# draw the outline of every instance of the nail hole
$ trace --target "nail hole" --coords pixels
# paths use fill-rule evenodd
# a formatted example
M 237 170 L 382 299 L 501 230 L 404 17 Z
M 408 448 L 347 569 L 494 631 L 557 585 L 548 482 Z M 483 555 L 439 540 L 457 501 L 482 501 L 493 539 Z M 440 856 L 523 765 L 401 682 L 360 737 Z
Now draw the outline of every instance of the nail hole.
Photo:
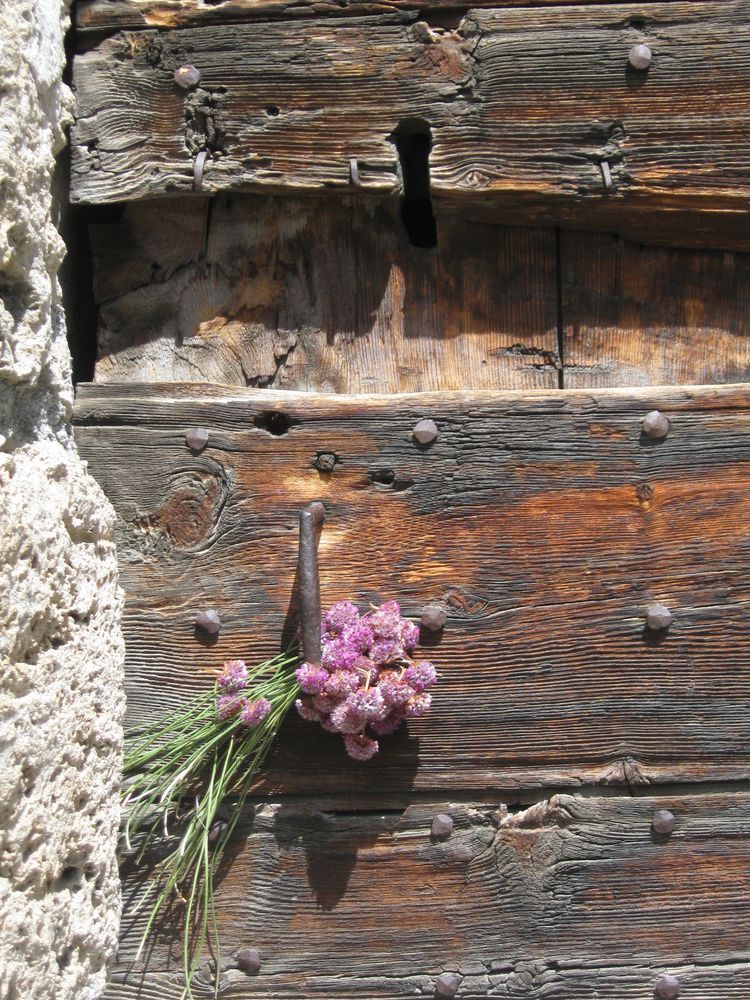
M 371 471 L 370 475 L 371 481 L 374 484 L 386 486 L 391 486 L 395 481 L 395 470 L 388 468 Z
M 631 18 L 629 22 L 630 27 L 637 30 L 644 30 L 646 26 L 646 21 L 641 18 Z
M 281 436 L 285 434 L 289 431 L 291 424 L 290 418 L 281 412 L 271 411 L 267 411 L 257 415 L 254 419 L 254 426 L 259 429 L 264 430 L 274 436 Z
M 437 228 L 430 195 L 429 155 L 432 147 L 431 128 L 425 120 L 415 118 L 401 120 L 391 137 L 398 151 L 403 187 L 400 213 L 410 244 L 415 247 L 425 249 L 437 247 Z
M 275 117 L 279 115 L 280 111 L 278 106 L 274 105 L 270 105 L 265 108 L 265 113 L 269 116 Z

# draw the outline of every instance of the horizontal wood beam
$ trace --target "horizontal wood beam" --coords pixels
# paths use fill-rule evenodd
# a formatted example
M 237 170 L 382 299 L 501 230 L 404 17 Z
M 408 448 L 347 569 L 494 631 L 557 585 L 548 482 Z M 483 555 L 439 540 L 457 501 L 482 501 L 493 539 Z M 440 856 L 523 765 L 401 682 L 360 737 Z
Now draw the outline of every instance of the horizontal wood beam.
M 214 4 L 202 0 L 78 0 L 75 9 L 76 28 L 80 32 L 130 30 L 146 28 L 165 29 L 255 20 L 274 17 L 296 19 L 326 15 L 337 17 L 396 13 L 402 11 L 418 11 L 420 16 L 440 22 L 441 17 L 470 9 L 490 8 L 582 5 L 592 0 L 472 0 L 468 3 L 457 0 L 324 0 L 220 0 Z M 599 2 L 623 3 L 630 0 L 599 0 Z
M 80 389 L 75 416 L 78 447 L 117 511 L 131 720 L 140 723 L 207 686 L 224 658 L 265 659 L 293 635 L 297 516 L 302 505 L 321 499 L 329 512 L 320 547 L 324 604 L 349 596 L 365 605 L 395 596 L 411 617 L 435 601 L 446 607 L 449 622 L 439 643 L 427 645 L 442 677 L 431 717 L 386 740 L 373 768 L 348 762 L 337 739 L 294 717 L 269 765 L 265 787 L 293 793 L 365 791 L 375 799 L 397 791 L 508 788 L 607 782 L 697 781 L 750 778 L 749 735 L 750 639 L 750 386 L 575 392 L 444 393 L 370 397 L 321 395 L 192 385 L 96 386 Z M 194 634 L 194 616 L 207 606 L 217 609 L 224 624 L 215 646 L 205 647 Z M 668 414 L 672 430 L 658 443 L 641 437 L 641 419 L 655 407 Z M 667 604 L 676 618 L 670 632 L 654 636 L 643 627 L 648 605 Z M 441 431 L 433 447 L 421 451 L 410 437 L 415 422 L 429 415 Z M 211 433 L 206 451 L 194 456 L 184 445 L 185 430 L 197 424 Z M 320 473 L 314 463 L 321 452 L 337 456 L 333 473 Z
M 460 996 L 571 1000 L 642 1000 L 653 997 L 657 980 L 665 971 L 680 978 L 681 996 L 713 1000 L 745 1000 L 750 991 L 750 955 L 746 932 L 750 909 L 747 873 L 750 866 L 750 795 L 729 794 L 646 798 L 579 798 L 563 794 L 516 814 L 489 800 L 461 804 L 437 802 L 382 814 L 330 813 L 323 804 L 281 803 L 261 806 L 241 824 L 216 898 L 222 945 L 221 996 L 357 1000 L 433 997 L 435 978 L 447 969 L 462 976 Z M 106 1000 L 178 1000 L 181 987 L 179 941 L 170 926 L 156 935 L 145 965 L 133 961 L 146 914 L 125 913 L 123 936 Z M 670 838 L 656 837 L 650 828 L 653 812 L 666 807 L 675 813 L 678 825 Z M 259 948 L 263 961 L 259 974 L 247 977 L 236 965 L 235 953 L 245 947 Z M 433 814 L 446 811 L 455 820 L 452 836 L 440 842 L 429 836 Z M 196 976 L 197 995 L 207 996 L 213 980 L 207 963 Z M 124 897 L 132 901 L 142 887 L 125 868 Z
M 357 158 L 360 193 L 400 194 L 403 179 L 393 132 L 403 120 L 423 119 L 431 128 L 430 183 L 435 200 L 474 209 L 486 218 L 612 228 L 634 235 L 673 230 L 684 241 L 739 248 L 749 246 L 746 222 L 750 183 L 750 1 L 734 0 L 722 4 L 674 3 L 556 8 L 489 10 L 471 10 L 455 30 L 434 29 L 412 18 L 310 21 L 303 32 L 288 23 L 228 24 L 170 31 L 121 32 L 75 58 L 76 123 L 72 131 L 72 196 L 75 201 L 104 202 L 188 192 L 193 188 L 196 156 L 207 153 L 201 185 L 205 194 L 232 189 L 323 192 L 353 190 L 350 160 Z M 636 41 L 650 44 L 655 58 L 647 74 L 628 70 L 627 53 Z M 182 63 L 192 63 L 202 72 L 199 88 L 186 93 L 173 83 L 173 71 Z M 605 187 L 603 163 L 608 164 L 611 187 Z

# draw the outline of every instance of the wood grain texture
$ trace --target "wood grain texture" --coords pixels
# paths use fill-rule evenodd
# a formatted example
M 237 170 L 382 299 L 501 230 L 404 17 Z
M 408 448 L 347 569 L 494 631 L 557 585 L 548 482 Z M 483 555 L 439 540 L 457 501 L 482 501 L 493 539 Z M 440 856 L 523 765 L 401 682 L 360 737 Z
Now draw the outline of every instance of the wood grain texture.
M 363 604 L 396 595 L 409 615 L 436 601 L 448 609 L 449 625 L 431 653 L 442 676 L 431 717 L 386 741 L 374 767 L 348 762 L 337 740 L 293 718 L 267 771 L 265 788 L 310 794 L 361 789 L 372 795 L 415 789 L 490 789 L 606 782 L 695 781 L 750 777 L 750 716 L 748 712 L 750 573 L 750 389 L 743 387 L 581 392 L 455 393 L 354 397 L 196 386 L 111 386 L 84 387 L 76 407 L 78 447 L 118 512 L 131 720 L 148 719 L 206 685 L 224 657 L 266 658 L 293 635 L 297 514 L 305 503 L 320 498 L 328 509 L 321 549 L 323 604 L 351 596 Z M 195 614 L 206 606 L 218 609 L 224 626 L 214 647 L 201 646 L 192 630 Z M 660 444 L 640 439 L 640 419 L 654 407 L 669 414 L 673 429 Z M 676 619 L 667 636 L 644 633 L 645 609 L 656 600 L 671 608 Z M 430 450 L 416 448 L 410 430 L 423 415 L 437 420 L 441 435 Z M 211 431 L 207 449 L 195 457 L 184 446 L 184 432 L 197 424 Z M 321 451 L 338 456 L 333 474 L 321 475 L 313 465 Z M 265 429 L 269 412 L 286 421 L 289 430 L 277 437 Z
M 679 384 L 683 383 L 750 382 L 750 255 L 647 247 L 600 234 L 561 233 L 561 254 L 564 386 L 572 388 Z
M 438 219 L 438 247 L 434 252 L 412 248 L 393 202 L 364 202 L 360 199 L 291 199 L 220 195 L 207 211 L 207 199 L 128 204 L 119 222 L 92 228 L 95 286 L 99 309 L 97 381 L 189 381 L 342 392 L 390 392 L 469 388 L 551 388 L 558 387 L 556 245 L 555 232 L 467 223 L 449 214 Z
M 177 28 L 260 19 L 272 17 L 296 19 L 322 16 L 357 16 L 376 13 L 387 14 L 402 11 L 418 11 L 421 17 L 438 23 L 445 14 L 452 16 L 469 8 L 526 7 L 580 5 L 590 0 L 505 0 L 474 0 L 470 3 L 461 3 L 456 0 L 423 0 L 419 4 L 413 0 L 216 0 L 208 3 L 204 0 L 77 0 L 75 11 L 76 28 L 79 32 Z
M 75 58 L 77 120 L 72 132 L 72 198 L 78 201 L 103 202 L 191 191 L 194 159 L 199 150 L 209 150 L 203 185 L 205 193 L 240 187 L 269 190 L 343 191 L 349 189 L 349 157 L 358 157 L 363 193 L 400 193 L 402 183 L 392 134 L 401 119 L 420 117 L 432 126 L 431 179 L 433 196 L 514 221 L 575 224 L 697 244 L 750 249 L 746 218 L 749 170 L 750 0 L 725 2 L 538 8 L 531 23 L 528 10 L 470 11 L 455 30 L 436 29 L 410 16 L 310 21 L 303 32 L 289 23 L 226 24 L 169 31 L 121 32 Z M 647 75 L 627 71 L 627 51 L 640 40 L 652 46 L 655 59 Z M 173 69 L 192 61 L 203 73 L 199 88 L 187 95 L 173 84 Z M 610 163 L 614 188 L 604 190 L 600 163 Z
M 360 1000 L 432 997 L 435 977 L 447 968 L 464 975 L 459 996 L 568 1000 L 651 1000 L 658 975 L 667 971 L 680 977 L 684 1000 L 745 1000 L 750 989 L 750 958 L 746 930 L 750 912 L 750 796 L 724 795 L 648 798 L 580 798 L 562 794 L 519 813 L 510 813 L 496 802 L 424 804 L 384 814 L 330 813 L 323 804 L 283 803 L 258 807 L 239 831 L 236 847 L 217 896 L 226 967 L 220 977 L 221 997 L 325 997 Z M 124 918 L 125 933 L 107 1000 L 178 1000 L 180 956 L 167 932 L 156 942 L 146 968 L 133 962 L 143 914 Z M 679 822 L 671 839 L 655 838 L 649 827 L 654 809 L 673 809 Z M 233 956 L 242 947 L 258 947 L 264 959 L 259 975 L 248 977 L 236 967 Z M 429 835 L 433 814 L 448 810 L 455 822 L 450 839 L 436 842 Z M 210 972 L 196 976 L 198 996 L 209 995 Z M 130 878 L 125 883 L 126 900 L 141 887 Z

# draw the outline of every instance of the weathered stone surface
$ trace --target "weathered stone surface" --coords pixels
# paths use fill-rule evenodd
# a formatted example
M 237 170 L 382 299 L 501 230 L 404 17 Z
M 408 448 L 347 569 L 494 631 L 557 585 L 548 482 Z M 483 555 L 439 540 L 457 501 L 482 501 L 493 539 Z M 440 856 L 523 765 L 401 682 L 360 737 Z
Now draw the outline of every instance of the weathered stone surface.
M 67 5 L 58 0 L 18 0 L 0 7 L 0 85 L 4 117 L 0 140 L 0 572 L 0 989 L 2 1000 L 94 1000 L 104 989 L 106 962 L 114 951 L 119 911 L 119 887 L 115 854 L 121 738 L 121 670 L 123 654 L 118 622 L 120 609 L 111 508 L 74 449 L 67 421 L 72 403 L 69 361 L 57 277 L 65 248 L 53 224 L 52 173 L 70 111 L 70 94 L 61 81 Z

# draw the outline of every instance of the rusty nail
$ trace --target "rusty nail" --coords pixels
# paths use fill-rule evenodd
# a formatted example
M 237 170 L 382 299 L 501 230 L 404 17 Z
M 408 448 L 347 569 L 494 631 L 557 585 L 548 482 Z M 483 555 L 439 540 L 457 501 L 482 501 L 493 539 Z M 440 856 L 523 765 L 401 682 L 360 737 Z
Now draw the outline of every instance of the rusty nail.
M 670 835 L 674 830 L 676 823 L 676 816 L 669 810 L 662 809 L 656 811 L 652 818 L 652 827 L 655 832 L 661 835 Z
M 337 462 L 337 456 L 333 453 L 322 452 L 318 454 L 314 463 L 315 467 L 319 472 L 327 474 L 332 472 Z
M 648 628 L 654 631 L 664 630 L 670 627 L 673 621 L 673 617 L 668 608 L 660 604 L 653 604 L 647 610 L 646 621 Z
M 432 419 L 421 419 L 415 426 L 412 433 L 415 441 L 422 445 L 429 445 L 437 439 L 439 432 L 437 425 Z
M 325 517 L 325 508 L 321 502 L 312 502 L 300 514 L 298 570 L 302 652 L 304 660 L 309 663 L 320 663 L 321 655 L 321 606 L 320 583 L 318 560 L 318 548 L 319 532 Z
M 657 410 L 653 410 L 646 414 L 642 422 L 642 430 L 644 435 L 652 439 L 662 439 L 666 437 L 670 428 L 669 420 L 664 414 Z
M 206 610 L 199 613 L 196 617 L 195 624 L 199 629 L 208 634 L 214 635 L 219 633 L 221 626 L 221 621 L 216 611 L 212 610 Z
M 240 969 L 249 974 L 259 972 L 262 963 L 260 954 L 258 950 L 254 948 L 249 948 L 239 951 L 236 957 L 237 964 Z
M 637 44 L 630 48 L 628 55 L 628 61 L 630 66 L 634 69 L 640 71 L 644 71 L 648 69 L 652 60 L 652 51 L 646 44 Z
M 349 159 L 349 175 L 350 183 L 355 186 L 361 186 L 361 179 L 360 177 L 358 160 L 355 156 Z
M 600 166 L 604 188 L 609 190 L 612 186 L 612 177 L 609 162 L 605 160 L 600 162 Z
M 199 452 L 205 448 L 209 438 L 209 433 L 205 428 L 199 427 L 189 429 L 185 436 L 185 444 L 193 451 Z
M 462 977 L 458 974 L 446 972 L 437 977 L 435 984 L 435 992 L 438 996 L 451 998 L 456 996 L 462 981 Z
M 660 977 L 655 986 L 654 995 L 660 1000 L 675 1000 L 679 995 L 681 987 L 680 981 L 673 975 L 665 974 Z
M 197 155 L 194 162 L 193 173 L 193 187 L 194 191 L 198 192 L 202 191 L 204 170 L 206 161 L 208 154 L 207 150 L 202 150 Z
M 447 620 L 447 616 L 445 610 L 436 605 L 431 605 L 423 608 L 420 619 L 421 626 L 427 630 L 433 632 L 437 632 L 443 629 Z
M 433 819 L 431 827 L 431 836 L 442 839 L 449 837 L 453 830 L 454 826 L 454 821 L 449 815 L 440 813 L 436 815 Z
M 199 70 L 194 65 L 186 64 L 178 68 L 174 73 L 174 82 L 183 89 L 187 90 L 196 86 L 200 81 L 201 75 Z

